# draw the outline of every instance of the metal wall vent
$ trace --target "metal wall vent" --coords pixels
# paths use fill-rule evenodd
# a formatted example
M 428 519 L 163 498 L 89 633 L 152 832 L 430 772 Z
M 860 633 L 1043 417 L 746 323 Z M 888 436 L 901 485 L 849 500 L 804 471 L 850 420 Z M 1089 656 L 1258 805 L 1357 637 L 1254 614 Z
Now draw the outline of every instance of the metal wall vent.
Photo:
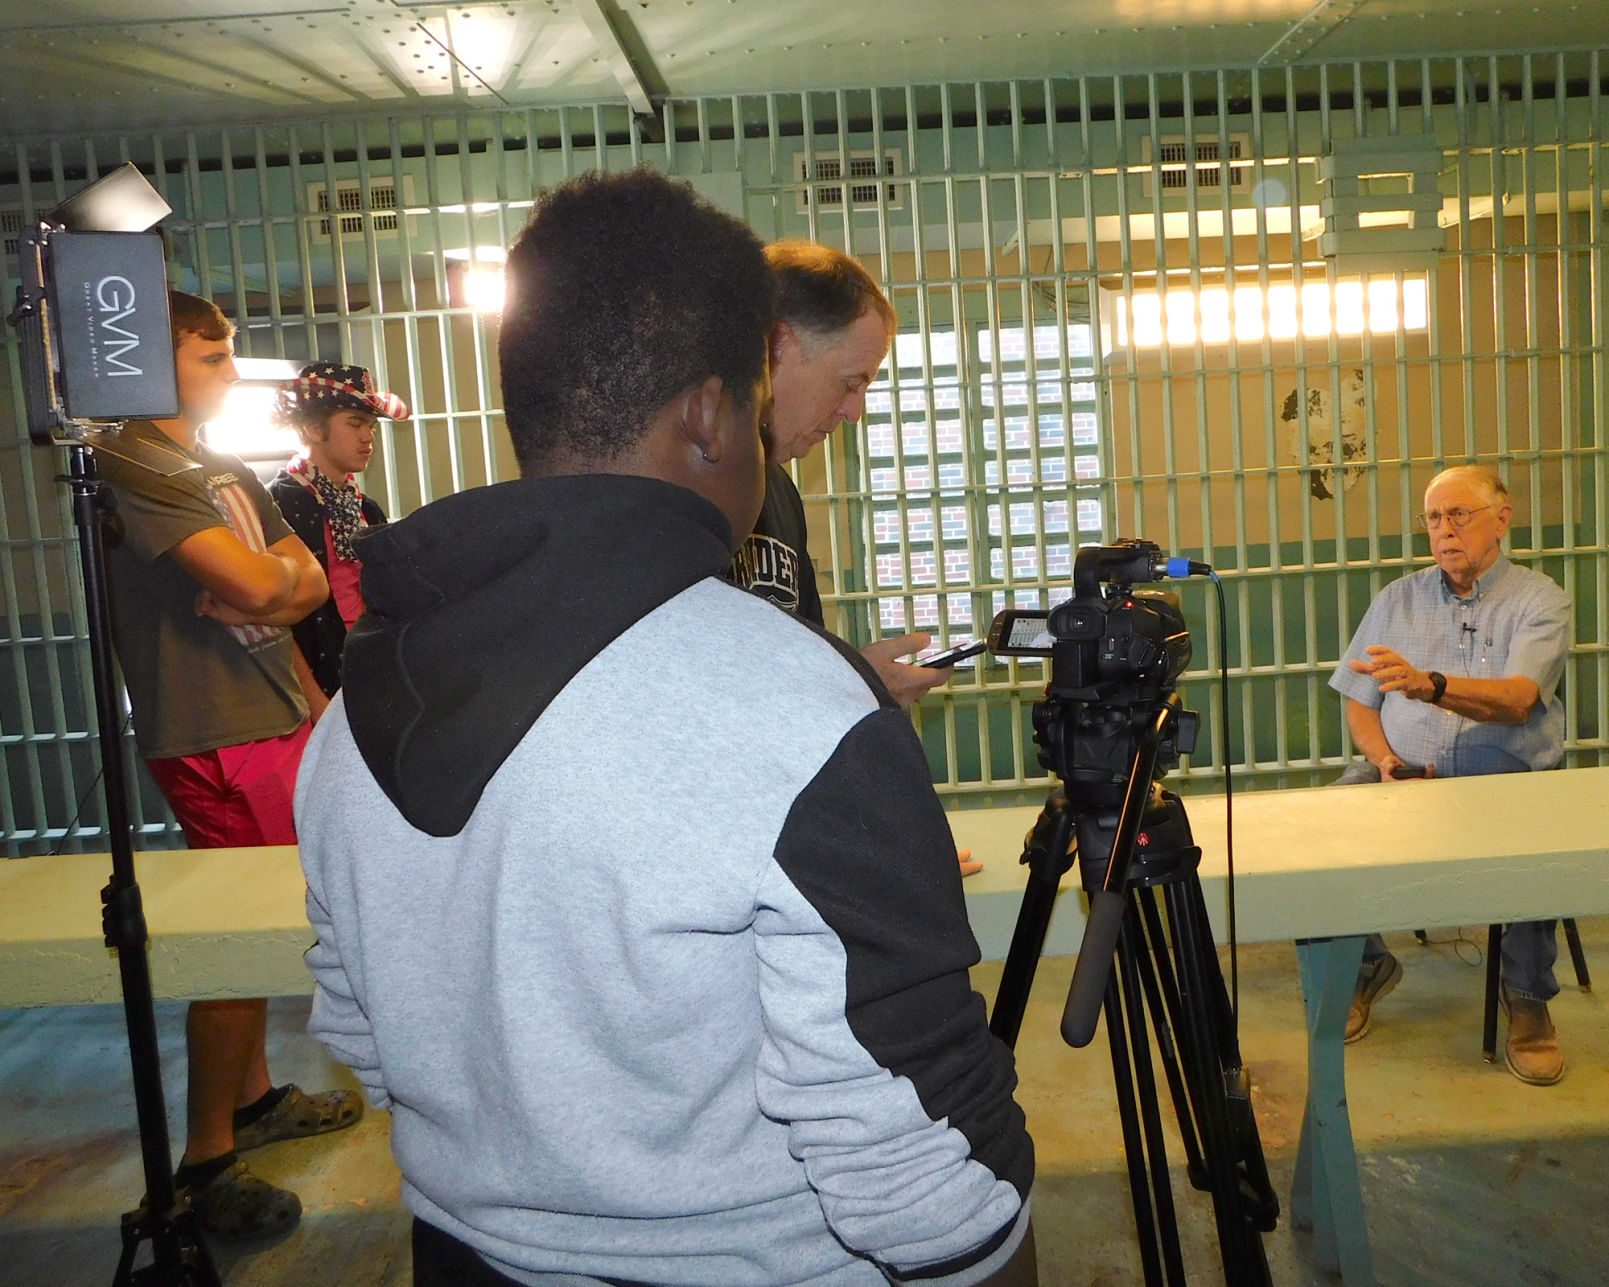
M 311 223 L 310 234 L 315 240 L 328 240 L 332 234 L 332 225 L 338 222 L 342 239 L 362 238 L 367 230 L 379 239 L 396 237 L 400 210 L 411 196 L 411 176 L 404 176 L 402 199 L 399 203 L 396 181 L 388 176 L 370 179 L 366 198 L 361 180 L 337 180 L 332 198 L 329 186 L 322 182 L 308 184 L 308 210 L 321 215 L 335 214 L 336 218 L 323 218 Z
M 16 257 L 19 251 L 20 238 L 25 223 L 22 209 L 0 209 L 0 239 L 3 239 L 3 253 L 9 257 Z
M 1144 139 L 1144 162 L 1149 168 L 1143 174 L 1145 195 L 1151 195 L 1160 187 L 1161 192 L 1186 193 L 1190 185 L 1190 172 L 1193 164 L 1195 186 L 1198 191 L 1242 190 L 1250 183 L 1250 134 L 1198 135 L 1193 143 L 1183 136 L 1164 136 L 1155 142 L 1149 137 Z
M 794 156 L 794 176 L 797 182 L 810 185 L 795 192 L 795 212 L 805 214 L 813 207 L 817 213 L 840 212 L 844 209 L 844 186 L 843 157 L 837 154 L 809 156 L 801 152 Z M 879 157 L 873 149 L 853 150 L 848 153 L 849 200 L 854 208 L 875 209 L 878 199 L 879 184 L 875 180 L 903 174 L 903 154 L 896 148 L 889 148 Z M 905 183 L 882 184 L 885 207 L 891 210 L 903 209 Z

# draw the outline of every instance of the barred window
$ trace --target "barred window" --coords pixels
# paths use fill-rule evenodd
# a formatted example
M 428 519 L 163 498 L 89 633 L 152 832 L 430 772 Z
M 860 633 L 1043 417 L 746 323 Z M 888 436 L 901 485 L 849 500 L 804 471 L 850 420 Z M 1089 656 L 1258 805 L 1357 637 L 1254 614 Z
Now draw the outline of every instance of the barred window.
M 925 629 L 952 645 L 978 636 L 1002 607 L 1045 607 L 1067 596 L 1075 545 L 1100 539 L 1104 517 L 1099 488 L 1102 472 L 1091 325 L 1075 323 L 1021 327 L 899 333 L 883 376 L 867 391 L 866 437 L 872 509 L 870 575 L 882 634 Z

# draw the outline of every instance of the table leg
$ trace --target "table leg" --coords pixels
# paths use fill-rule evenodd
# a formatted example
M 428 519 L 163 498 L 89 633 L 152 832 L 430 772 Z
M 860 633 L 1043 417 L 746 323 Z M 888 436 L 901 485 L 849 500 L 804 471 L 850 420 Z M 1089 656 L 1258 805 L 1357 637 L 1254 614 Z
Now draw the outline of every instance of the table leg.
M 1373 1287 L 1375 1282 L 1345 1090 L 1344 1033 L 1364 943 L 1363 936 L 1297 941 L 1297 950 L 1308 1030 L 1308 1091 L 1292 1188 L 1292 1219 L 1297 1228 L 1314 1230 L 1316 1258 L 1321 1268 L 1340 1273 L 1345 1287 Z

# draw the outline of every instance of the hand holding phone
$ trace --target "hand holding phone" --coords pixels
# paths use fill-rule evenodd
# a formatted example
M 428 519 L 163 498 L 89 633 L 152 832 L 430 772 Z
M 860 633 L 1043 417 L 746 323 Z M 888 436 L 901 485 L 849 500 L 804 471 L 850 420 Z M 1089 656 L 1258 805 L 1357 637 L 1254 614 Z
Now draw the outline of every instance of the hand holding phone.
M 1423 765 L 1416 765 L 1399 763 L 1392 771 L 1390 776 L 1395 780 L 1402 780 L 1427 777 L 1427 767 Z
M 941 652 L 916 663 L 921 666 L 931 668 L 940 668 L 952 666 L 960 660 L 982 653 L 988 647 L 987 640 L 976 640 Z

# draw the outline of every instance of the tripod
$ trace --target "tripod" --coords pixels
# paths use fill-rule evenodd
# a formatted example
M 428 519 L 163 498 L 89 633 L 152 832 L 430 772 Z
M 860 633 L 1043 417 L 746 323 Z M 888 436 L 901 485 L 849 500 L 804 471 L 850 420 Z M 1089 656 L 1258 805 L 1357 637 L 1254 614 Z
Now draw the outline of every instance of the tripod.
M 1031 870 L 990 1024 L 992 1033 L 1014 1047 L 1062 873 L 1071 865 L 1075 837 L 1083 885 L 1091 897 L 1091 911 L 1060 1030 L 1070 1045 L 1087 1045 L 1104 1011 L 1146 1287 L 1186 1282 L 1151 1057 L 1150 1023 L 1174 1106 L 1191 1184 L 1212 1195 L 1225 1281 L 1233 1287 L 1263 1287 L 1272 1283 L 1260 1235 L 1273 1229 L 1279 1209 L 1262 1154 L 1227 990 L 1218 964 L 1197 871 L 1201 851 L 1194 845 L 1182 802 L 1153 781 L 1160 748 L 1180 712 L 1179 698 L 1170 693 L 1138 745 L 1119 803 L 1103 787 L 1081 792 L 1071 783 L 1052 793 L 1026 842 L 1022 860 Z
M 186 1198 L 181 1201 L 174 1186 L 146 943 L 148 932 L 134 869 L 121 736 L 120 706 L 113 672 L 103 524 L 106 495 L 96 476 L 92 450 L 77 441 L 70 446 L 69 486 L 80 548 L 110 849 L 113 861 L 112 879 L 102 892 L 103 924 L 107 945 L 117 950 L 147 1191 L 140 1207 L 122 1217 L 122 1250 L 114 1278 L 114 1287 L 217 1287 L 219 1279 Z M 151 1244 L 153 1263 L 134 1268 L 142 1242 Z

